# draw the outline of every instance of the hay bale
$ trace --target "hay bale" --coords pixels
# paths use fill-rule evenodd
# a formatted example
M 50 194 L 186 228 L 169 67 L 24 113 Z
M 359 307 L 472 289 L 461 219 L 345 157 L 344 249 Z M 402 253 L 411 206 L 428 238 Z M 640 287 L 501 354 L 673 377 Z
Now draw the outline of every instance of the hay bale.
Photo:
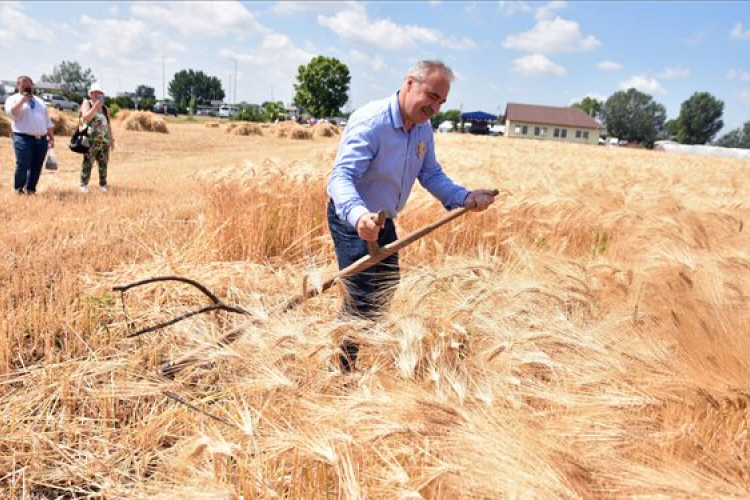
M 276 137 L 280 138 L 303 139 L 312 139 L 312 130 L 308 127 L 304 127 L 291 120 L 281 122 L 276 125 Z
M 230 134 L 244 136 L 255 135 L 262 136 L 263 134 L 261 127 L 255 123 L 242 123 L 227 130 Z
M 292 129 L 299 126 L 295 121 L 289 120 L 288 120 L 277 123 L 275 126 L 276 131 L 275 133 L 276 137 L 280 138 L 284 138 L 289 137 Z
M 10 137 L 12 132 L 12 124 L 11 120 L 8 116 L 3 113 L 0 113 L 0 137 Z
M 117 122 L 122 122 L 128 118 L 132 112 L 131 110 L 127 109 L 120 109 L 116 114 L 114 118 L 114 120 L 119 121 Z
M 47 108 L 48 115 L 53 123 L 53 131 L 54 135 L 67 136 L 71 136 L 78 126 L 78 122 L 58 110 L 54 108 Z
M 314 137 L 331 137 L 339 135 L 339 128 L 333 124 L 327 123 L 317 123 L 312 129 Z
M 219 128 L 220 124 L 216 122 L 208 122 L 204 125 L 208 128 Z
M 230 133 L 240 124 L 236 123 L 229 123 L 226 128 L 225 131 L 225 133 Z
M 122 125 L 126 130 L 152 132 L 164 133 L 168 133 L 168 129 L 163 117 L 154 114 L 154 113 L 146 111 L 146 112 L 137 111 L 129 114 L 126 119 L 123 120 Z
M 289 137 L 296 140 L 303 139 L 313 139 L 313 133 L 311 129 L 298 126 L 291 129 Z

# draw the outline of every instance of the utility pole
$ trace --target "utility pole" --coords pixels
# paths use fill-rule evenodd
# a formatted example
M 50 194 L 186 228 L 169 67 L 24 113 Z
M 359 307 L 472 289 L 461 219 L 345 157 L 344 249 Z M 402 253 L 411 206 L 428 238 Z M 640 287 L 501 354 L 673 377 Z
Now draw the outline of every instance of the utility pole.
M 234 91 L 233 104 L 236 105 L 237 103 L 237 66 L 238 62 L 237 59 L 234 59 L 235 66 L 234 69 Z
M 165 82 L 165 59 L 163 54 L 162 59 L 162 100 L 166 102 Z

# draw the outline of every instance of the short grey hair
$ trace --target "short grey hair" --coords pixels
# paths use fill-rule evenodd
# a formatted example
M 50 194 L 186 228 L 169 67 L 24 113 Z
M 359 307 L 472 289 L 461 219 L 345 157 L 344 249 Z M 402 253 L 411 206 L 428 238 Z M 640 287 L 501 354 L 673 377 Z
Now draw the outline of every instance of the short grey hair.
M 451 83 L 454 80 L 455 76 L 451 68 L 441 61 L 437 60 L 423 60 L 416 63 L 407 73 L 407 77 L 411 76 L 420 81 L 424 81 L 428 76 L 437 71 L 443 73 Z

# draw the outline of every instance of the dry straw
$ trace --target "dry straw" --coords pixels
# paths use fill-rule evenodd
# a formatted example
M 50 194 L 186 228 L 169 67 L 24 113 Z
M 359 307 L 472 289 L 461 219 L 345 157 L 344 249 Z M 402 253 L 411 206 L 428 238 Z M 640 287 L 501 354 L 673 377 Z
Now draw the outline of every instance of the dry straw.
M 750 497 L 748 416 L 750 274 L 747 162 L 525 140 L 442 134 L 436 137 L 438 160 L 453 178 L 470 187 L 497 187 L 507 191 L 490 210 L 454 221 L 401 252 L 402 280 L 388 314 L 376 323 L 340 316 L 341 287 L 281 316 L 268 316 L 276 305 L 313 285 L 337 270 L 326 219 L 326 184 L 337 148 L 333 141 L 284 142 L 267 132 L 251 150 L 200 123 L 173 123 L 169 135 L 138 133 L 116 124 L 126 150 L 113 152 L 112 196 L 81 197 L 43 177 L 37 197 L 20 197 L 5 189 L 0 207 L 6 226 L 0 235 L 0 309 L 13 312 L 0 318 L 0 492 L 2 498 L 376 498 L 472 499 L 477 498 L 743 498 Z M 125 339 L 126 332 L 206 304 L 205 298 L 184 286 L 151 286 L 127 296 L 126 316 L 111 286 L 168 273 L 199 279 L 227 302 L 241 305 L 259 319 L 235 344 L 209 349 L 205 359 L 171 381 L 156 376 L 158 366 L 199 346 L 207 346 L 247 318 L 220 313 L 196 317 L 139 339 Z M 395 222 L 401 236 L 442 216 L 445 209 L 419 188 Z M 356 374 L 342 375 L 336 362 L 342 340 L 354 339 L 362 345 Z M 5 166 L 13 161 L 8 139 L 0 137 L 0 159 Z M 193 407 L 163 397 L 165 390 L 177 395 Z
M 146 111 L 146 112 L 137 111 L 129 114 L 122 120 L 122 125 L 126 130 L 149 132 L 168 133 L 169 131 L 163 117 L 158 116 L 151 112 Z
M 48 114 L 53 124 L 55 135 L 69 136 L 73 134 L 78 125 L 78 121 L 70 117 L 64 113 L 54 108 L 48 108 Z
M 310 127 L 302 126 L 292 120 L 288 120 L 279 123 L 275 126 L 276 130 L 276 137 L 281 138 L 287 138 L 301 140 L 314 138 Z
M 4 113 L 0 113 L 0 137 L 10 137 L 12 132 L 12 123 L 10 118 Z
M 317 137 L 330 137 L 339 136 L 340 132 L 338 127 L 334 125 L 326 123 L 318 123 L 313 126 L 313 135 Z
M 256 123 L 232 123 L 227 126 L 224 132 L 234 135 L 247 136 L 252 135 L 261 136 L 263 135 L 262 128 Z

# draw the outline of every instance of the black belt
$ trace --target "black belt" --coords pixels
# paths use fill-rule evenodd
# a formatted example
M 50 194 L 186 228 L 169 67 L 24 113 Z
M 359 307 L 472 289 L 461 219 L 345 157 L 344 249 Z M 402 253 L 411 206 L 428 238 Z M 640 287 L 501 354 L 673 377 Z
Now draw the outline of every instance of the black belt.
M 44 139 L 42 138 L 47 138 L 47 134 L 46 133 L 38 135 L 34 134 L 25 134 L 27 133 L 14 132 L 14 134 L 22 137 L 33 138 L 39 140 Z

